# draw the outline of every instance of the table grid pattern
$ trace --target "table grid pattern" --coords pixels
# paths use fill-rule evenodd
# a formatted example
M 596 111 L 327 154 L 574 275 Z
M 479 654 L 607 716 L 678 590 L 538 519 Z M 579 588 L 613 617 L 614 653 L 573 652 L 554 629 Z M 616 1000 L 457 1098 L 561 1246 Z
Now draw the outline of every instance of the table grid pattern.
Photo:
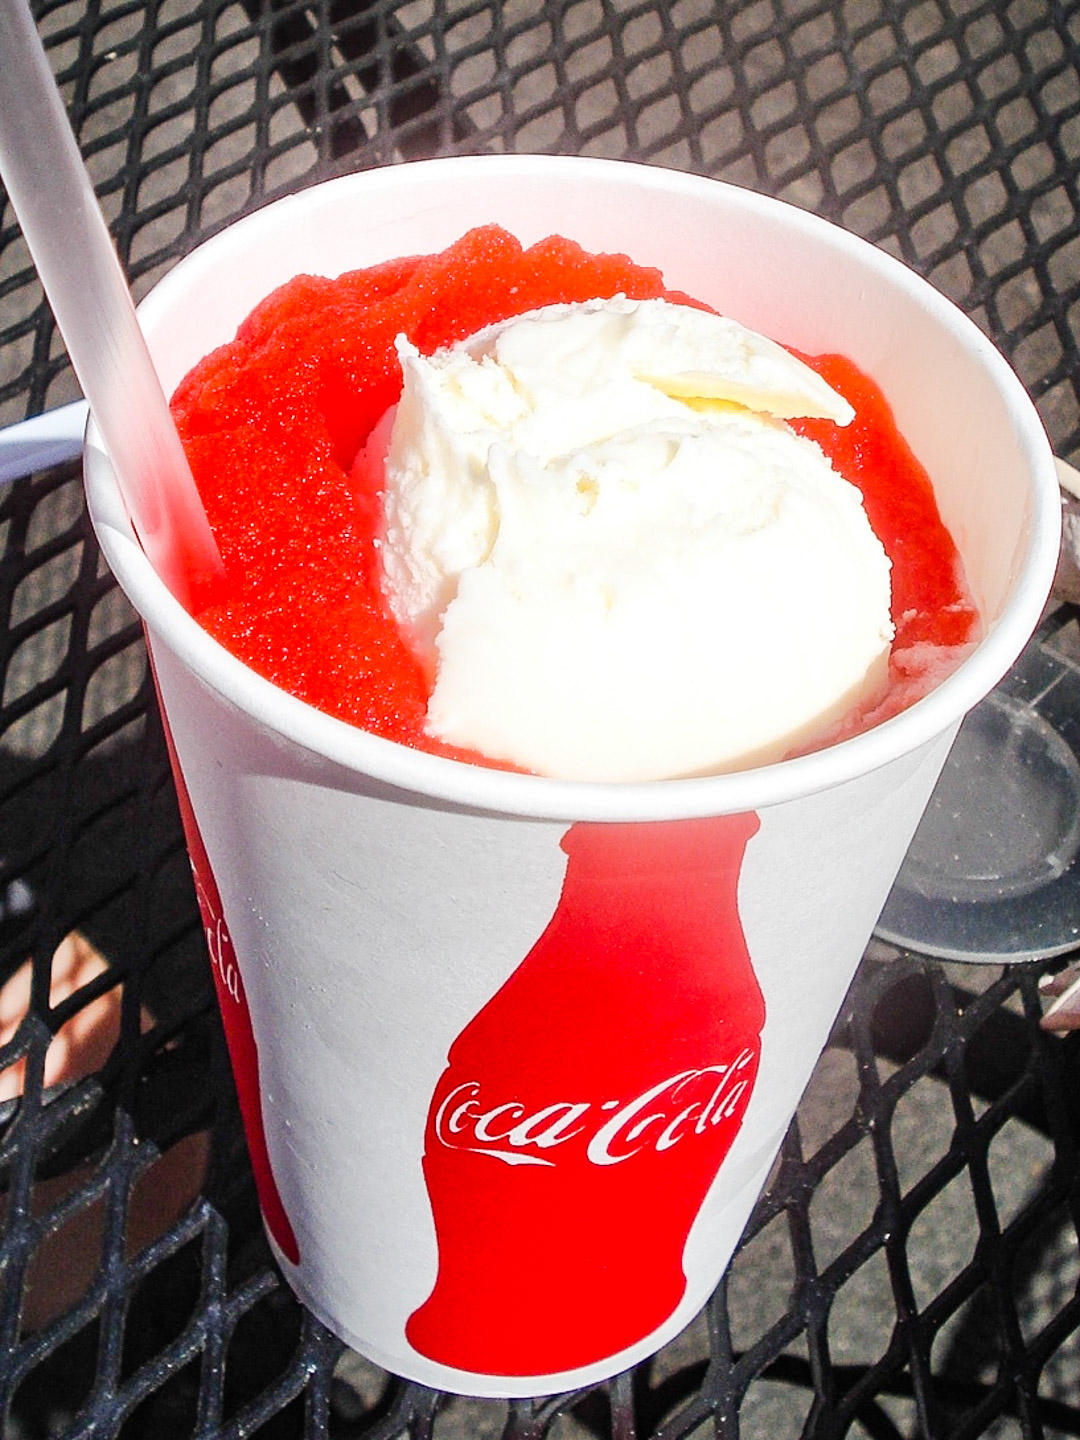
M 1051 1437 L 1080 1434 L 1078 1043 L 1038 1033 L 1037 967 L 965 972 L 880 948 L 864 966 L 733 1266 L 700 1322 L 636 1372 L 578 1395 L 511 1404 L 449 1397 L 395 1381 L 348 1353 L 290 1298 L 265 1250 L 225 1060 L 139 626 L 102 565 L 71 469 L 22 480 L 0 496 L 0 932 L 5 977 L 32 957 L 30 1012 L 0 1048 L 0 1082 L 19 1071 L 25 1098 L 0 1102 L 4 1218 L 0 1246 L 0 1404 L 12 1437 L 292 1436 L 635 1440 L 683 1437 Z M 406 4 L 279 0 L 42 0 L 36 15 L 122 256 L 139 294 L 198 240 L 272 197 L 354 167 L 470 150 L 553 151 L 653 160 L 749 185 L 826 215 L 905 259 L 969 312 L 1011 359 L 1037 402 L 1058 454 L 1080 453 L 1080 230 L 1080 5 L 1039 0 L 921 0 L 903 7 L 874 0 L 631 3 L 627 0 L 406 0 Z M 9 206 L 0 209 L 0 421 L 20 419 L 76 392 Z M 119 1041 L 101 1070 L 62 1086 L 46 1084 L 51 1037 L 112 995 Z M 199 1198 L 142 1236 L 135 1221 L 170 1161 L 212 1131 Z M 73 930 L 106 960 L 69 998 L 49 997 L 51 957 Z M 94 1263 L 53 1310 L 39 1296 L 76 1247 Z

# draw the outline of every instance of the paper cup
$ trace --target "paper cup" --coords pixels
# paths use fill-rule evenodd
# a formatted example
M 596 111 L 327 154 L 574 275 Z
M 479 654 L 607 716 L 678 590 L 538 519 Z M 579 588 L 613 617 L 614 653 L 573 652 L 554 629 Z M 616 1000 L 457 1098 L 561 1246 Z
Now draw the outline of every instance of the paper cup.
M 553 231 L 661 267 L 668 283 L 803 351 L 842 350 L 884 386 L 902 430 L 929 471 L 987 623 L 979 649 L 931 695 L 878 729 L 817 754 L 737 775 L 633 785 L 566 783 L 458 764 L 371 737 L 309 708 L 243 667 L 197 627 L 166 590 L 139 549 L 94 430 L 85 455 L 92 517 L 110 564 L 145 621 L 172 740 L 199 894 L 268 1231 L 284 1273 L 302 1300 L 351 1345 L 385 1367 L 434 1387 L 495 1396 L 531 1395 L 587 1384 L 631 1365 L 673 1337 L 702 1306 L 726 1266 L 827 1035 L 961 718 L 1008 669 L 1035 625 L 1055 571 L 1059 515 L 1054 464 L 1033 408 L 1009 368 L 971 323 L 914 275 L 880 252 L 803 212 L 720 183 L 654 168 L 572 158 L 492 157 L 440 160 L 362 173 L 297 195 L 241 221 L 181 262 L 142 305 L 141 317 L 167 392 L 274 287 L 300 271 L 328 274 L 447 245 L 470 226 L 497 220 L 528 243 Z

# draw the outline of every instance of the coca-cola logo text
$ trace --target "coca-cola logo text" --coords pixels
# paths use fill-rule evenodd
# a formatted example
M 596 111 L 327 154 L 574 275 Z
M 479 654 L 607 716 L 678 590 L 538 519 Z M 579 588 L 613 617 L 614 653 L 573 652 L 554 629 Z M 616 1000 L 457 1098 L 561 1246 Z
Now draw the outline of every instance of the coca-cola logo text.
M 737 1115 L 743 1095 L 753 1081 L 755 1052 L 745 1046 L 733 1062 L 682 1071 L 661 1081 L 628 1100 L 584 1101 L 557 1101 L 532 1110 L 518 1101 L 500 1101 L 490 1105 L 478 1080 L 458 1084 L 443 1098 L 434 1115 L 434 1133 L 444 1147 L 489 1155 L 512 1165 L 556 1165 L 556 1160 L 538 1152 L 550 1151 L 583 1135 L 586 1159 L 598 1166 L 616 1165 L 649 1148 L 660 1153 Z
M 204 931 L 211 963 L 217 973 L 222 988 L 236 1004 L 240 1003 L 240 978 L 238 969 L 232 957 L 232 944 L 228 931 L 196 869 L 192 866 L 200 909 L 204 924 Z

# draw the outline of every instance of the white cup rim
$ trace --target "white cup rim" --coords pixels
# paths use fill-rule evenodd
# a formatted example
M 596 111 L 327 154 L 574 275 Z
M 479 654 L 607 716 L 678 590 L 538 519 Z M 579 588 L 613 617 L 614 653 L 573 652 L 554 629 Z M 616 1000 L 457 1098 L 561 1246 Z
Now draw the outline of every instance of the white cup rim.
M 260 724 L 337 766 L 430 803 L 540 819 L 618 821 L 670 819 L 754 810 L 834 787 L 911 752 L 948 730 L 994 686 L 1013 663 L 1037 624 L 1052 582 L 1060 543 L 1060 504 L 1052 455 L 1035 407 L 1005 360 L 967 317 L 909 268 L 849 233 L 793 206 L 700 176 L 627 162 L 563 156 L 466 156 L 415 162 L 347 176 L 315 188 L 363 189 L 376 204 L 380 188 L 435 169 L 450 179 L 505 169 L 548 183 L 573 166 L 574 173 L 608 181 L 626 172 L 658 192 L 684 193 L 721 186 L 758 212 L 783 211 L 786 220 L 852 250 L 896 285 L 917 292 L 921 307 L 936 312 L 990 376 L 1008 408 L 1030 473 L 1030 534 L 1026 556 L 1002 612 L 976 650 L 934 690 L 892 720 L 827 749 L 755 769 L 701 777 L 633 783 L 563 781 L 466 764 L 379 738 L 311 707 L 247 668 L 199 626 L 173 597 L 147 561 L 130 524 L 98 432 L 91 418 L 85 447 L 85 473 L 91 517 L 111 569 L 149 628 L 203 681 Z M 151 320 L 191 268 L 212 264 L 216 246 L 238 243 L 278 208 L 308 203 L 310 192 L 303 191 L 253 213 L 206 242 L 170 272 L 139 307 L 144 322 Z

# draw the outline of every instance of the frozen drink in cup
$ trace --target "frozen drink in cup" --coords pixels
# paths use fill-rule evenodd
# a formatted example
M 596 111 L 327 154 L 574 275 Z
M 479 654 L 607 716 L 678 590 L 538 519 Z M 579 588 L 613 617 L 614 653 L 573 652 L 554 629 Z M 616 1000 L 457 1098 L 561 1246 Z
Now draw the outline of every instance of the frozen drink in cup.
M 1052 457 L 1032 406 L 1009 369 L 971 323 L 903 266 L 815 217 L 733 187 L 657 168 L 555 157 L 475 157 L 391 167 L 318 186 L 241 221 L 184 260 L 145 301 L 140 315 L 168 393 L 272 291 L 297 274 L 331 275 L 447 247 L 471 227 L 498 223 L 528 246 L 556 229 L 594 253 L 617 252 L 662 270 L 665 283 L 803 354 L 843 353 L 882 386 L 902 433 L 928 472 L 984 623 L 973 653 L 931 692 L 888 722 L 820 751 L 733 773 L 655 781 L 561 780 L 466 763 L 366 734 L 278 689 L 211 639 L 168 592 L 142 555 L 95 434 L 87 440 L 90 511 L 110 564 L 147 624 L 218 992 L 268 1233 L 287 1279 L 305 1303 L 351 1345 L 384 1367 L 433 1387 L 492 1396 L 528 1396 L 587 1384 L 632 1365 L 682 1330 L 710 1295 L 731 1255 L 832 1024 L 962 717 L 1006 672 L 1036 624 L 1057 564 L 1059 509 Z

